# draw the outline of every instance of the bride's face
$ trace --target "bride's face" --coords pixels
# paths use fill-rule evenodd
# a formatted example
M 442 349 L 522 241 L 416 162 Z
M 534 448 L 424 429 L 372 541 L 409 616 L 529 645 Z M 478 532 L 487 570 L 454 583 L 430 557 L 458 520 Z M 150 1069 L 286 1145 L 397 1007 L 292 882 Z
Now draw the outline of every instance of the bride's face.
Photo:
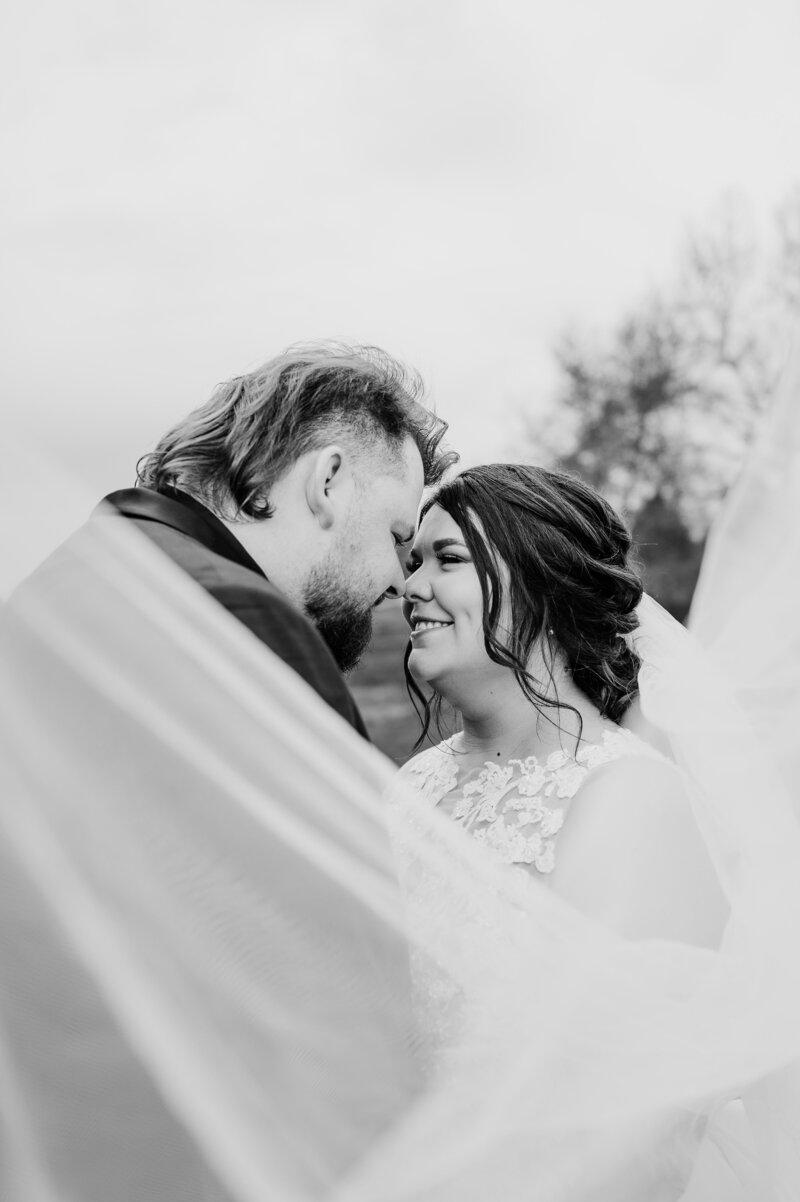
M 478 574 L 460 528 L 450 515 L 435 504 L 426 514 L 416 535 L 409 557 L 410 575 L 407 580 L 403 611 L 411 630 L 411 653 L 408 666 L 415 677 L 429 684 L 446 697 L 450 697 L 468 681 L 476 682 L 492 672 L 505 671 L 491 661 L 485 650 L 483 628 L 483 598 Z

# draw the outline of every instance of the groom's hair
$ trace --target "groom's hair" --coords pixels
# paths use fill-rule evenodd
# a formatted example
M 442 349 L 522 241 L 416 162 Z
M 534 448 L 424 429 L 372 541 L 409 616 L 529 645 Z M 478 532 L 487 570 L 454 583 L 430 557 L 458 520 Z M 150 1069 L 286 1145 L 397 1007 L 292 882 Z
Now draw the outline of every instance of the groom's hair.
M 420 401 L 423 393 L 420 377 L 378 349 L 329 342 L 295 345 L 254 371 L 219 385 L 209 400 L 168 431 L 153 451 L 138 461 L 137 483 L 161 491 L 177 488 L 197 498 L 221 517 L 261 519 L 271 516 L 270 495 L 273 486 L 302 454 L 335 441 L 344 442 L 358 458 L 381 456 L 384 464 L 402 470 L 402 447 L 407 438 L 413 439 L 421 455 L 426 485 L 437 483 L 458 456 L 440 447 L 447 425 Z

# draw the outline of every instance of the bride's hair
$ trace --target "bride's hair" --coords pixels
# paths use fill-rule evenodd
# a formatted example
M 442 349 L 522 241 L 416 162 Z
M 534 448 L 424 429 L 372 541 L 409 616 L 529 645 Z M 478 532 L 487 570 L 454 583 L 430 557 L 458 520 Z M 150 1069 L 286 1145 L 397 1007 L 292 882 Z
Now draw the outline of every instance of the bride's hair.
M 460 527 L 479 576 L 483 597 L 483 627 L 486 652 L 494 662 L 512 669 L 524 693 L 538 709 L 559 709 L 560 703 L 526 670 L 536 641 L 540 639 L 544 662 L 551 675 L 556 653 L 560 650 L 574 682 L 604 716 L 619 723 L 636 694 L 640 658 L 625 637 L 639 625 L 635 610 L 643 594 L 641 578 L 631 559 L 631 536 L 621 517 L 598 493 L 573 476 L 537 467 L 514 464 L 490 464 L 467 469 L 440 487 L 423 507 L 421 518 L 435 504 L 445 510 Z M 406 678 L 413 700 L 423 703 L 421 744 L 438 709 L 438 697 L 426 697 L 409 672 L 406 653 Z M 508 642 L 499 636 L 498 625 L 504 608 L 511 613 L 512 632 Z M 500 562 L 508 569 L 501 574 Z
M 399 459 L 403 442 L 412 437 L 421 455 L 426 484 L 435 484 L 457 457 L 439 446 L 448 426 L 421 402 L 423 390 L 420 378 L 379 349 L 332 342 L 297 344 L 257 369 L 219 385 L 209 400 L 174 426 L 138 464 L 137 483 L 158 490 L 179 487 L 222 517 L 260 519 L 271 517 L 270 494 L 272 487 L 300 456 L 329 442 L 347 439 L 358 454 L 378 448 Z

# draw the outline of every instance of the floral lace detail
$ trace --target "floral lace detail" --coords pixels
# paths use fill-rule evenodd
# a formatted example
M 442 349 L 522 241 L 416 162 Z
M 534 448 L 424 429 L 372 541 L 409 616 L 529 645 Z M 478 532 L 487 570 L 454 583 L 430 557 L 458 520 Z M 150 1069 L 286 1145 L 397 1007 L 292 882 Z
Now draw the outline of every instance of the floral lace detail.
M 487 761 L 477 776 L 465 781 L 449 815 L 506 863 L 531 866 L 544 875 L 554 870 L 556 837 L 564 822 L 564 807 L 553 803 L 572 799 L 592 769 L 628 754 L 659 755 L 630 731 L 605 731 L 602 743 L 584 746 L 575 756 L 562 749 L 552 753 L 543 761 L 534 756 L 510 760 L 504 764 Z M 407 779 L 418 793 L 433 805 L 437 805 L 458 786 L 459 758 L 448 741 L 417 757 L 406 766 Z
M 458 776 L 458 765 L 454 754 L 441 750 L 448 744 L 441 744 L 420 754 L 407 766 L 409 771 L 413 773 L 412 783 L 416 791 L 423 797 L 435 805 L 456 785 Z

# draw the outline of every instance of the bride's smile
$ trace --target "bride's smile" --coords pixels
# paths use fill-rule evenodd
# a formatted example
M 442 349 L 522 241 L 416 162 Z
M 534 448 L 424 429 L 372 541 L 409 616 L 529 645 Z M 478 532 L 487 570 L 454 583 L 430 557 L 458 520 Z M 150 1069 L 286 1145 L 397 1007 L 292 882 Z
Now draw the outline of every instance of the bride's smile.
M 438 630 L 442 630 L 452 626 L 452 621 L 445 621 L 420 617 L 412 615 L 411 622 L 412 628 L 410 638 Z

